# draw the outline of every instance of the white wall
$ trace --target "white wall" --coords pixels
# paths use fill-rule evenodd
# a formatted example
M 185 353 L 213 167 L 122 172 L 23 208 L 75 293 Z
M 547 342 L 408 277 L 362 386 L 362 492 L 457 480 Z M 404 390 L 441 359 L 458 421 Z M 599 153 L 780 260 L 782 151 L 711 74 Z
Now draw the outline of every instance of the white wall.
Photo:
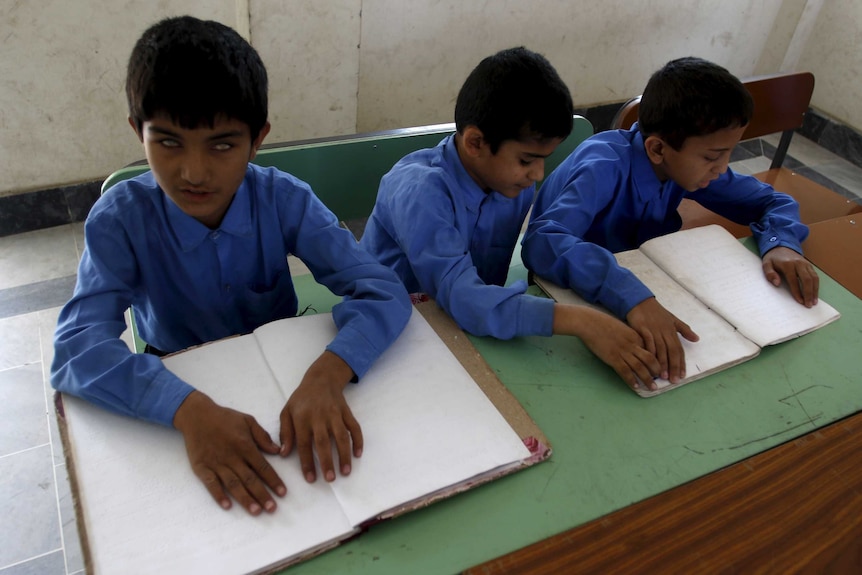
M 862 132 L 862 54 L 862 3 L 858 0 L 825 0 L 806 44 L 799 59 L 798 68 L 812 71 L 815 76 L 815 89 L 811 106 Z
M 461 82 L 482 57 L 501 49 L 522 44 L 547 56 L 571 89 L 576 106 L 624 100 L 641 92 L 651 72 L 675 57 L 695 55 L 717 61 L 739 75 L 752 74 L 782 1 L 778 0 L 658 0 L 647 2 L 624 0 L 580 1 L 538 0 L 498 0 L 491 2 L 440 0 L 433 2 L 405 2 L 401 0 L 364 0 L 360 67 L 358 129 L 364 131 L 452 120 L 454 101 Z
M 0 196 L 102 178 L 120 166 L 144 156 L 128 124 L 123 86 L 126 61 L 133 44 L 146 27 L 165 16 L 187 13 L 232 25 L 249 37 L 267 65 L 270 77 L 271 142 L 452 121 L 455 95 L 466 75 L 481 58 L 507 46 L 524 45 L 546 55 L 572 89 L 576 106 L 619 101 L 641 91 L 650 73 L 671 58 L 693 54 L 716 61 L 740 76 L 778 71 L 791 47 L 800 45 L 799 24 L 809 4 L 825 4 L 815 18 L 799 60 L 816 74 L 815 104 L 821 109 L 862 128 L 862 113 L 854 101 L 862 65 L 859 47 L 862 4 L 854 0 L 653 0 L 530 0 L 184 0 L 137 2 L 114 0 L 0 0 Z

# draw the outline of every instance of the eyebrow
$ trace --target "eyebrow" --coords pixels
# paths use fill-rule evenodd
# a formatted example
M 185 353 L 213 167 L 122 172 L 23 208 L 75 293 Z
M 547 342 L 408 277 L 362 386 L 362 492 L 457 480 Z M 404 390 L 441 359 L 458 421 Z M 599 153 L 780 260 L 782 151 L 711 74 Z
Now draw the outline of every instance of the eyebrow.
M 208 141 L 220 140 L 230 138 L 235 138 L 243 136 L 243 132 L 240 130 L 228 130 L 228 131 L 217 133 L 207 138 Z M 147 131 L 159 134 L 176 138 L 180 138 L 179 134 L 169 129 L 149 124 L 146 129 Z
M 522 155 L 525 156 L 532 158 L 543 158 L 543 159 L 548 157 L 552 154 L 540 154 L 528 152 L 522 152 Z

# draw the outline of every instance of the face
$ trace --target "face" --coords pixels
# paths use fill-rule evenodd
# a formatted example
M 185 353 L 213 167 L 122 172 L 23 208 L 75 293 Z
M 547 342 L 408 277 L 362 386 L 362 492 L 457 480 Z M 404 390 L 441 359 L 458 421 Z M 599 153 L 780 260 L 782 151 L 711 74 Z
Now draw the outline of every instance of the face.
M 252 142 L 248 125 L 241 121 L 222 117 L 217 118 L 212 128 L 205 126 L 192 129 L 182 128 L 166 116 L 158 116 L 143 123 L 142 132 L 138 134 L 143 143 L 149 165 L 158 184 L 168 197 L 185 213 L 213 229 L 219 226 L 233 198 L 245 175 L 248 162 L 253 159 L 260 144 L 269 130 L 269 124 L 265 125 L 257 139 Z
M 689 193 L 704 188 L 727 170 L 730 156 L 733 148 L 739 141 L 746 126 L 732 128 L 726 128 L 704 136 L 693 136 L 686 139 L 680 150 L 675 150 L 655 136 L 648 137 L 645 145 L 656 173 L 663 182 L 670 178 Z
M 560 138 L 517 140 L 505 140 L 500 146 L 495 155 L 491 153 L 489 144 L 482 139 L 480 131 L 478 137 L 472 132 L 473 126 L 467 128 L 459 143 L 459 150 L 464 166 L 480 187 L 485 190 L 494 190 L 509 198 L 515 198 L 524 190 L 543 178 L 545 160 L 561 142 Z M 461 153 L 461 148 L 466 148 L 467 154 Z

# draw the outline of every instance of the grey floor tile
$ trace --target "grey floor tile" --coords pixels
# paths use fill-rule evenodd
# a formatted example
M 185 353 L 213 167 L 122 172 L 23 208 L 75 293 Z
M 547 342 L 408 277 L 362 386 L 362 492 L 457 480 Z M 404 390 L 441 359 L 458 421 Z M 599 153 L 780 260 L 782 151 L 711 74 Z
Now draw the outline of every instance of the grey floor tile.
M 0 524 L 0 568 L 23 562 L 28 559 L 61 550 L 61 536 L 58 503 L 54 477 L 54 470 L 49 445 L 40 447 L 0 458 L 0 515 L 3 519 Z
M 72 297 L 76 283 L 76 276 L 72 275 L 59 278 L 46 280 L 33 283 L 23 286 L 13 287 L 0 290 L 0 318 L 8 317 L 37 311 L 47 308 L 64 304 Z
M 42 310 L 36 314 L 40 347 L 40 361 L 42 362 L 47 382 L 47 372 L 53 359 L 54 354 L 53 343 L 53 338 L 57 322 L 61 307 L 55 307 Z
M 11 368 L 21 366 L 26 364 L 39 362 L 41 358 L 37 314 L 33 313 L 0 319 L 0 371 Z
M 16 287 L 50 279 L 60 278 L 76 274 L 77 266 L 76 244 L 72 226 L 69 224 L 0 238 L 0 289 Z
M 803 165 L 808 166 L 817 166 L 823 163 L 834 161 L 838 156 L 797 133 L 793 137 L 787 153 Z M 779 141 L 779 135 L 772 135 L 763 139 L 774 146 L 777 146 Z
M 0 569 L 0 575 L 66 575 L 67 571 L 64 561 L 64 555 L 62 551 L 55 551 L 36 558 L 21 562 L 4 569 Z
M 84 222 L 77 222 L 70 224 L 75 242 L 75 246 L 78 260 L 76 261 L 80 262 L 81 255 L 83 251 L 85 243 L 84 228 Z
M 824 175 L 857 197 L 862 199 L 862 169 L 847 161 L 839 158 L 833 161 L 811 167 L 818 172 Z
M 745 161 L 734 161 L 736 162 L 731 162 L 728 166 L 732 171 L 738 174 L 750 175 L 754 173 L 751 170 L 745 163 Z
M 762 156 L 736 162 L 734 162 L 734 167 L 733 169 L 739 173 L 744 173 L 753 174 L 768 170 L 770 166 L 771 161 L 764 156 Z M 742 168 L 748 170 L 744 172 L 739 170 L 736 168 Z
M 24 366 L 10 369 L 0 372 L 0 457 L 9 455 L 40 446 L 47 446 L 50 440 L 46 410 L 46 404 L 41 363 L 34 363 Z
M 71 488 L 66 465 L 56 466 L 57 488 L 62 529 L 65 558 L 67 569 L 70 573 L 84 569 L 84 563 Z

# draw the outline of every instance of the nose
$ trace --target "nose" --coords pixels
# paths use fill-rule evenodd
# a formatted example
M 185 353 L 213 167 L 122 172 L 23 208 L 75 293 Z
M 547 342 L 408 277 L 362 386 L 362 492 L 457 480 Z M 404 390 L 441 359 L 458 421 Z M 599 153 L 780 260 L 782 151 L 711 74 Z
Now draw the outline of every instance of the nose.
M 206 182 L 209 174 L 209 168 L 208 161 L 204 153 L 197 151 L 189 150 L 182 162 L 181 171 L 181 177 L 189 184 L 193 186 L 200 186 Z
M 528 177 L 534 182 L 542 180 L 544 176 L 544 158 L 539 158 L 530 164 L 530 168 L 528 172 Z
M 729 157 L 723 161 L 717 164 L 713 170 L 717 175 L 722 175 L 727 171 L 729 164 Z

